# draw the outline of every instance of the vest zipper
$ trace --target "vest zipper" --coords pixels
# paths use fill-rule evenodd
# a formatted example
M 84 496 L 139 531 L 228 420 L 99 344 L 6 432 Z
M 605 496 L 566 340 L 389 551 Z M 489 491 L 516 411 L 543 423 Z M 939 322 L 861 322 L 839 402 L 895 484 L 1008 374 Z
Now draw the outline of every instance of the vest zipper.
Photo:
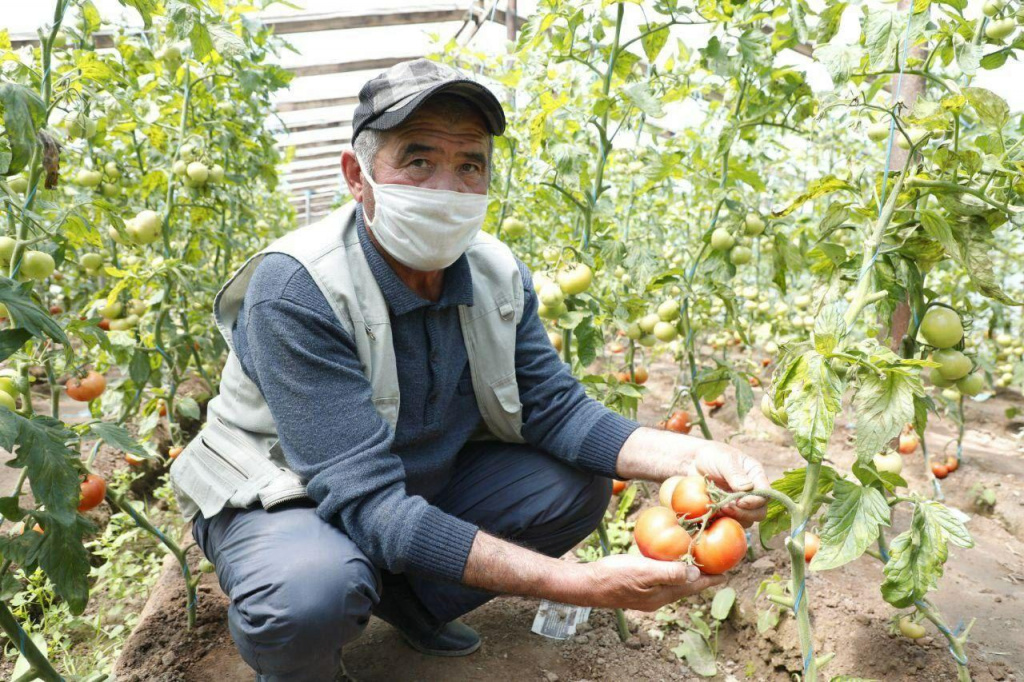
M 365 330 L 370 339 L 375 340 L 376 340 L 376 338 L 370 326 L 364 324 Z

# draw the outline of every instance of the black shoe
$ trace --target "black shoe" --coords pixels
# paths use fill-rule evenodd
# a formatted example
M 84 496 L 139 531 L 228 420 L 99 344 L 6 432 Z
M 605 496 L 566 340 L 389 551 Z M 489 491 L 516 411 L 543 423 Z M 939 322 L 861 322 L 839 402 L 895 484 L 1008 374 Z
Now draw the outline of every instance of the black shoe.
M 383 591 L 379 604 L 372 610 L 374 614 L 397 629 L 407 644 L 420 653 L 433 656 L 456 657 L 472 654 L 480 647 L 481 641 L 477 633 L 470 627 L 458 621 L 443 623 L 430 613 L 411 589 L 404 577 L 382 572 Z

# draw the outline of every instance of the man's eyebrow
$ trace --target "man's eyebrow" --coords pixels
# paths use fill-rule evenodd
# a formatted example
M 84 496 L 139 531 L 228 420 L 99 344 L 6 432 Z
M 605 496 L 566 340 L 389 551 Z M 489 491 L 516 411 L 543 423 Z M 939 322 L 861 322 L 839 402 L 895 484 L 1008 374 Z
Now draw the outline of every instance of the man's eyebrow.
M 420 143 L 413 142 L 406 145 L 402 152 L 401 157 L 402 160 L 406 159 L 411 156 L 418 153 L 431 152 L 437 151 L 436 147 L 431 146 Z
M 481 152 L 461 152 L 460 155 L 465 157 L 470 160 L 475 161 L 482 165 L 487 165 L 487 158 L 485 154 Z

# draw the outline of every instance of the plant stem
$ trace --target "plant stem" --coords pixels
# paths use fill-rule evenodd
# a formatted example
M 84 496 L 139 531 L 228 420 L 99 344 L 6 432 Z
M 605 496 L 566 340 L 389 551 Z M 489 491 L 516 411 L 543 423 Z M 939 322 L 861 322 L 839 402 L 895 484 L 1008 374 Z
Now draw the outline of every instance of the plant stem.
M 623 609 L 614 608 L 620 640 L 624 642 L 629 639 L 630 633 Z M 610 556 L 610 542 L 608 537 L 605 523 L 603 519 L 598 526 L 598 532 L 603 555 Z
M 809 462 L 806 470 L 804 487 L 796 515 L 791 515 L 791 537 L 786 539 L 786 545 L 791 557 L 792 589 L 794 596 L 796 620 L 803 658 L 804 682 L 815 682 L 817 678 L 817 661 L 814 655 L 813 633 L 810 621 L 809 600 L 805 584 L 806 574 L 806 563 L 804 553 L 804 540 L 805 528 L 814 505 L 821 468 L 821 462 Z
M 23 630 L 4 601 L 0 601 L 0 628 L 15 645 L 31 666 L 34 677 L 28 679 L 39 679 L 48 682 L 64 682 L 64 678 L 56 672 L 44 654 L 37 648 L 35 644 Z

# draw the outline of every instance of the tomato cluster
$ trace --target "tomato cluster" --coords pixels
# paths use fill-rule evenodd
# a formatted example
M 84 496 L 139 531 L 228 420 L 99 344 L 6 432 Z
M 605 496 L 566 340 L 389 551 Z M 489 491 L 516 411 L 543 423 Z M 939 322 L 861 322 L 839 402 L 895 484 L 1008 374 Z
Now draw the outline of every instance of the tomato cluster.
M 745 531 L 735 519 L 725 516 L 713 516 L 702 532 L 692 535 L 683 524 L 691 524 L 695 527 L 715 510 L 705 479 L 700 476 L 673 476 L 663 482 L 659 491 L 660 506 L 649 508 L 640 515 L 634 529 L 634 540 L 641 554 L 649 558 L 665 561 L 676 561 L 689 553 L 703 573 L 716 575 L 725 572 L 736 566 L 746 553 L 747 545 Z

